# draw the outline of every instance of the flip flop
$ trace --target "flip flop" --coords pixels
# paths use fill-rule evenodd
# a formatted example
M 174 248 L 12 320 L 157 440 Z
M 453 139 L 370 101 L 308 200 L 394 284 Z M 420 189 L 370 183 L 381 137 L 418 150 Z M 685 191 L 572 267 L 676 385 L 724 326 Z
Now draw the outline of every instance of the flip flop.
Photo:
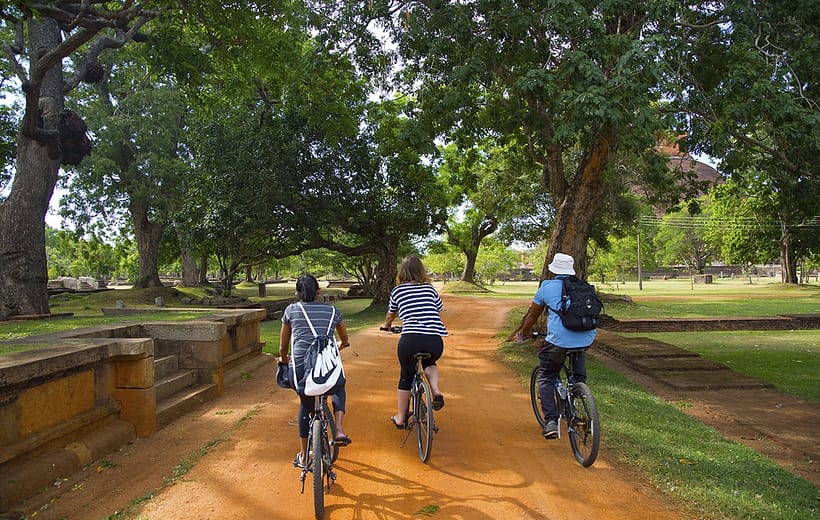
M 392 422 L 396 429 L 403 430 L 407 428 L 407 424 L 401 424 L 401 425 L 396 422 L 395 416 L 390 416 L 390 421 Z
M 345 436 L 343 437 L 339 437 L 334 440 L 334 444 L 339 447 L 341 447 L 348 446 L 352 441 L 349 437 Z

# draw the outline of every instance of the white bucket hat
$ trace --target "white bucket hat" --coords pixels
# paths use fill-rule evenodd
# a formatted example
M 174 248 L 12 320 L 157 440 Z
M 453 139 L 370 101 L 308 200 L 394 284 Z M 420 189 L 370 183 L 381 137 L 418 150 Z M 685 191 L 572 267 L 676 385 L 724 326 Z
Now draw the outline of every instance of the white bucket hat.
M 574 264 L 574 260 L 572 256 L 561 253 L 556 253 L 552 261 L 548 267 L 549 271 L 555 274 L 575 275 Z

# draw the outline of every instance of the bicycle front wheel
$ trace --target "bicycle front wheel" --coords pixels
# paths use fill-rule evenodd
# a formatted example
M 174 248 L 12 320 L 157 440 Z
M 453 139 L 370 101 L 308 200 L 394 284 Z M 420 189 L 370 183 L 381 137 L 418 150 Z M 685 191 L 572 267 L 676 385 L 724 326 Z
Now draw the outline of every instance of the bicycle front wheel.
M 539 380 L 541 372 L 540 368 L 537 365 L 533 370 L 531 377 L 530 388 L 531 401 L 534 414 L 539 424 L 543 428 L 546 424 L 546 420 L 543 413 L 543 408 L 542 410 L 539 388 Z
M 432 393 L 428 384 L 426 381 L 422 381 L 418 386 L 415 398 L 415 408 L 414 412 L 416 416 L 417 427 L 418 454 L 422 462 L 427 463 L 430 459 L 432 448 L 434 429 L 434 421 L 432 403 Z
M 587 467 L 591 466 L 597 457 L 600 441 L 600 425 L 597 404 L 588 386 L 584 383 L 575 383 L 571 391 L 572 409 L 567 418 L 569 440 L 576 459 L 582 466 Z
M 324 515 L 324 467 L 325 459 L 323 447 L 322 422 L 317 418 L 312 422 L 311 436 L 313 486 L 314 508 L 316 520 L 322 520 Z

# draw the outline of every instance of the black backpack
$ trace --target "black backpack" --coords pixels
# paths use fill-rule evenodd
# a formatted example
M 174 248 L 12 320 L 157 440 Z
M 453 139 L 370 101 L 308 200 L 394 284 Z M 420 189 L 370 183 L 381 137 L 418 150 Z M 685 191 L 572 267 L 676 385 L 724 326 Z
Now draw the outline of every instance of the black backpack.
M 556 309 L 548 308 L 557 314 L 566 328 L 570 330 L 579 331 L 593 330 L 600 325 L 600 315 L 603 310 L 603 303 L 597 295 L 594 286 L 574 276 L 567 276 L 562 278 L 562 299 L 560 307 Z

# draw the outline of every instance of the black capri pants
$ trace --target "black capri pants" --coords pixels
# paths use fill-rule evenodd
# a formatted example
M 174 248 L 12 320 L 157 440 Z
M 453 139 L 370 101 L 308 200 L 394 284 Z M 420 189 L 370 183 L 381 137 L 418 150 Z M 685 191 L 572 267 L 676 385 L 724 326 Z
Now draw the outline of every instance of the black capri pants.
M 433 335 L 410 333 L 402 334 L 398 343 L 397 354 L 401 369 L 400 377 L 397 389 L 407 391 L 411 390 L 412 383 L 415 373 L 415 354 L 422 352 L 430 353 L 431 357 L 423 361 L 423 365 L 425 368 L 429 366 L 436 365 L 436 361 L 440 358 L 443 353 L 444 346 L 442 337 L 438 335 Z

